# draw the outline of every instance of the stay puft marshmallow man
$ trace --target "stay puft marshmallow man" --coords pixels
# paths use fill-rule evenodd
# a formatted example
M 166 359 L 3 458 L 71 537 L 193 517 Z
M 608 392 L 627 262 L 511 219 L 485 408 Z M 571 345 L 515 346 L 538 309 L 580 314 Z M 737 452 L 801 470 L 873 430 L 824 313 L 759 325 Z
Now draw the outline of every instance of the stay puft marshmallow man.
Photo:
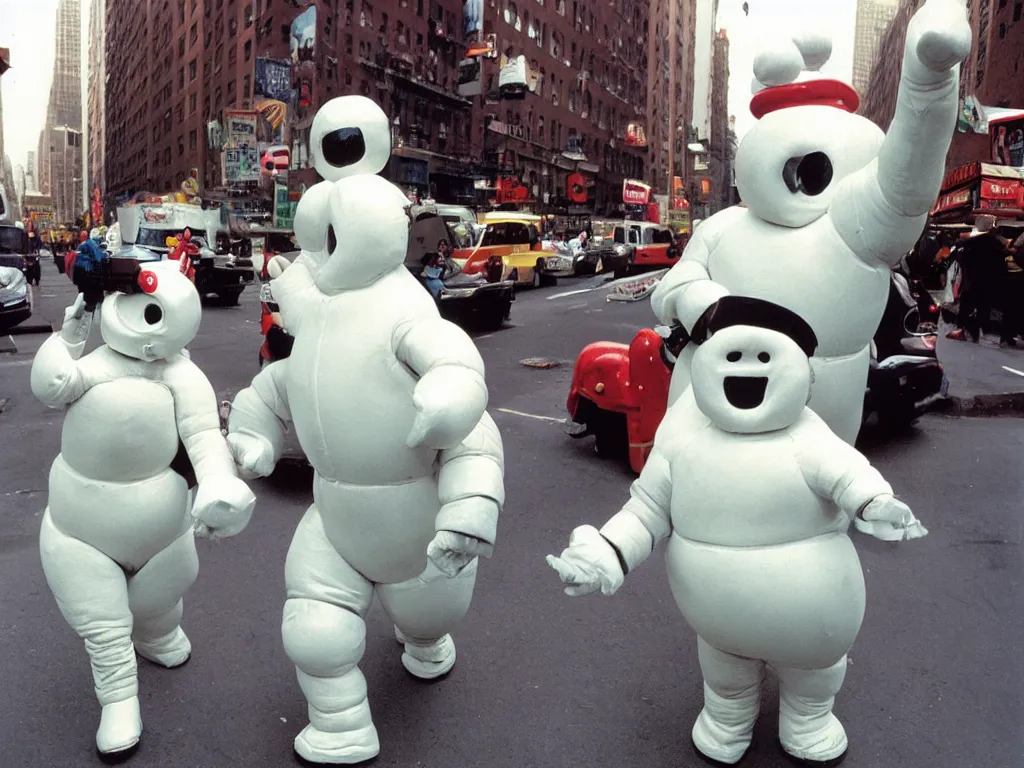
M 364 96 L 346 96 L 329 101 L 315 116 L 310 134 L 316 169 L 325 180 L 309 189 L 298 204 L 294 226 L 302 253 L 273 283 L 273 294 L 295 343 L 289 358 L 270 364 L 234 400 L 229 418 L 229 439 L 241 468 L 256 475 L 270 474 L 280 454 L 285 424 L 290 421 L 314 471 L 314 501 L 296 530 L 285 564 L 284 644 L 308 703 L 309 723 L 294 740 L 295 753 L 312 763 L 358 763 L 375 757 L 380 748 L 359 663 L 365 649 L 365 617 L 376 593 L 394 624 L 408 672 L 425 680 L 450 671 L 457 657 L 450 633 L 470 608 L 479 555 L 490 556 L 504 495 L 502 443 L 497 428 L 485 410 L 487 399 L 483 362 L 470 337 L 440 316 L 433 300 L 404 265 L 410 228 L 409 201 L 399 189 L 376 174 L 386 165 L 391 151 L 388 117 Z
M 750 104 L 758 122 L 741 141 L 736 156 L 736 184 L 746 207 L 730 207 L 701 222 L 680 259 L 652 294 L 652 307 L 662 324 L 680 323 L 689 331 L 708 305 L 727 294 L 757 297 L 785 306 L 808 320 L 820 342 L 812 362 L 816 375 L 811 406 L 838 435 L 852 445 L 859 431 L 872 337 L 881 319 L 888 295 L 889 271 L 917 240 L 939 191 L 958 108 L 958 64 L 970 52 L 971 32 L 963 0 L 928 0 L 910 20 L 895 115 L 886 135 L 868 119 L 854 114 L 859 99 L 851 87 L 831 79 L 795 82 L 802 69 L 818 70 L 831 55 L 831 42 L 821 35 L 803 34 L 768 47 L 754 59 L 759 90 Z M 692 347 L 685 349 L 675 366 L 669 401 L 674 402 L 687 388 Z
M 846 656 L 858 632 L 865 610 L 865 587 L 859 559 L 846 531 L 854 518 L 858 529 L 886 540 L 921 537 L 927 533 L 905 505 L 893 497 L 891 487 L 860 453 L 838 438 L 807 406 L 813 376 L 809 360 L 817 341 L 808 323 L 780 306 L 749 298 L 723 297 L 694 326 L 691 388 L 702 418 L 696 423 L 683 402 L 671 407 L 657 434 L 652 452 L 623 509 L 599 530 L 587 525 L 575 529 L 561 558 L 547 557 L 574 597 L 599 590 L 612 595 L 661 540 L 667 538 L 666 562 L 671 589 L 681 612 L 698 635 L 698 655 L 704 679 L 705 706 L 692 730 L 693 743 L 702 755 L 725 764 L 736 764 L 747 751 L 758 714 L 766 665 L 774 670 L 780 679 L 779 737 L 786 753 L 812 764 L 834 760 L 846 753 L 848 737 L 831 710 L 846 673 Z
M 194 534 L 223 538 L 240 532 L 249 520 L 256 499 L 240 477 L 221 429 L 216 395 L 207 378 L 184 352 L 200 327 L 201 303 L 194 284 L 180 271 L 185 262 L 167 261 L 141 265 L 134 291 L 107 294 L 99 308 L 103 345 L 82 357 L 93 321 L 84 292 L 66 312 L 61 330 L 43 343 L 32 364 L 31 383 L 33 394 L 49 407 L 67 406 L 60 451 L 49 474 L 49 497 L 41 528 L 40 549 L 44 574 L 64 617 L 86 644 L 102 714 L 95 742 L 100 753 L 123 753 L 137 746 L 142 732 L 135 653 L 168 669 L 183 665 L 190 657 L 191 645 L 181 626 L 184 594 L 198 576 L 198 562 Z M 171 468 L 181 442 L 184 446 L 199 482 L 190 514 L 188 483 Z

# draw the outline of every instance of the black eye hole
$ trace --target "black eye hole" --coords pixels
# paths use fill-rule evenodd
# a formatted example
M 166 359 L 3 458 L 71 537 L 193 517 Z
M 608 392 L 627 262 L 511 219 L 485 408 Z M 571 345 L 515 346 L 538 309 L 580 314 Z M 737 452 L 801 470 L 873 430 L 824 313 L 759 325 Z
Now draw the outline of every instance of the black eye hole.
M 727 361 L 732 362 L 738 362 L 742 357 L 742 353 L 738 351 L 733 351 L 728 353 L 726 357 Z
M 159 305 L 151 303 L 144 308 L 144 318 L 147 323 L 151 325 L 154 325 L 160 322 L 162 318 L 162 310 Z
M 335 231 L 333 225 L 329 225 L 327 233 L 327 245 L 329 253 L 333 253 L 337 245 L 337 241 Z
M 770 355 L 766 352 L 760 352 L 758 355 L 758 360 L 763 363 L 768 363 L 771 359 Z
M 817 196 L 827 189 L 833 177 L 833 167 L 827 155 L 821 152 L 815 152 L 805 156 L 790 158 L 784 166 L 782 174 L 787 187 L 793 194 L 799 192 L 809 196 Z
M 325 135 L 321 140 L 321 148 L 324 159 L 333 167 L 342 168 L 352 165 L 360 161 L 365 156 L 365 143 L 362 131 L 358 128 L 349 128 L 338 129 Z

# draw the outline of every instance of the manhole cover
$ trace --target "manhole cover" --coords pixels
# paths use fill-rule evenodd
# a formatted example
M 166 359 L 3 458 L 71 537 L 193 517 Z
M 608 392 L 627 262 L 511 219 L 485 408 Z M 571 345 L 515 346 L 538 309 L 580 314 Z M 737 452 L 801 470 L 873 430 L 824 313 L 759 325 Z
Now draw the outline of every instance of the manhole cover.
M 561 365 L 561 361 L 549 358 L 541 358 L 529 358 L 519 361 L 521 365 L 528 367 L 544 369 L 553 368 L 557 367 Z

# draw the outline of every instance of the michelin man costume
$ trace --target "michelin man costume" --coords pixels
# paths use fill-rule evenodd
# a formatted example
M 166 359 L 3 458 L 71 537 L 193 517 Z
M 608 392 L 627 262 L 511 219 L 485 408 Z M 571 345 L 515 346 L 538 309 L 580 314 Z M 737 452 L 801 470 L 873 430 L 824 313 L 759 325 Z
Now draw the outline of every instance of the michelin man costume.
M 752 98 L 751 111 L 760 119 L 738 145 L 735 182 L 746 207 L 730 207 L 701 222 L 679 261 L 652 293 L 652 307 L 662 324 L 681 323 L 687 331 L 710 304 L 727 293 L 755 297 L 785 306 L 808 320 L 820 342 L 813 361 L 815 377 L 811 406 L 835 433 L 852 445 L 859 431 L 872 339 L 883 314 L 888 294 L 889 273 L 919 237 L 941 185 L 945 159 L 957 119 L 959 63 L 970 53 L 971 33 L 963 0 L 928 0 L 910 21 L 895 114 L 887 134 L 855 111 L 859 100 L 851 87 L 834 80 L 794 82 L 803 70 L 817 71 L 831 56 L 831 41 L 815 34 L 797 35 L 760 53 L 755 60 L 756 87 L 765 86 Z M 673 402 L 687 389 L 693 347 L 686 347 L 675 366 L 669 402 Z
M 99 305 L 102 346 L 82 357 L 94 319 L 84 292 L 66 312 L 63 327 L 40 347 L 31 370 L 32 391 L 47 407 L 67 407 L 59 453 L 50 470 L 48 505 L 43 515 L 39 548 L 47 582 L 65 619 L 86 644 L 102 714 L 95 742 L 100 753 L 124 753 L 138 745 L 142 730 L 135 654 L 169 669 L 183 665 L 191 655 L 191 643 L 181 628 L 184 594 L 199 574 L 194 534 L 225 538 L 242 531 L 250 517 L 256 498 L 239 476 L 221 427 L 214 388 L 183 350 L 200 327 L 201 304 L 194 284 L 182 273 L 187 261 L 147 262 L 138 272 L 138 291 L 109 293 Z M 199 481 L 192 505 L 187 481 L 171 468 L 181 440 Z
M 440 317 L 434 301 L 404 265 L 410 228 L 409 201 L 393 184 L 376 175 L 387 163 L 391 150 L 388 118 L 374 102 L 358 95 L 328 101 L 313 120 L 311 143 L 316 170 L 325 180 L 306 191 L 296 210 L 295 229 L 302 253 L 273 283 L 273 293 L 295 345 L 289 357 L 266 366 L 232 403 L 228 438 L 242 471 L 267 476 L 280 456 L 285 424 L 290 421 L 314 471 L 314 502 L 297 528 L 287 558 L 282 639 L 308 703 L 309 723 L 293 742 L 297 755 L 313 763 L 358 763 L 375 757 L 380 748 L 359 663 L 365 649 L 365 617 L 376 594 L 395 625 L 397 639 L 404 644 L 403 664 L 412 675 L 428 680 L 448 673 L 456 659 L 450 632 L 470 608 L 479 555 L 490 556 L 504 495 L 502 439 L 488 413 L 483 361 L 469 336 Z
M 865 608 L 865 587 L 859 559 L 846 530 L 854 518 L 858 529 L 888 541 L 919 537 L 928 533 L 905 505 L 893 497 L 891 487 L 860 453 L 837 437 L 808 406 L 812 375 L 809 360 L 817 341 L 808 323 L 783 307 L 754 299 L 729 296 L 712 305 L 693 328 L 692 391 L 702 419 L 694 424 L 688 403 L 672 405 L 657 434 L 653 450 L 624 507 L 599 531 L 589 525 L 577 528 L 561 558 L 547 557 L 573 597 L 597 591 L 612 595 L 661 540 L 667 538 L 666 562 L 671 589 L 681 612 L 698 636 L 698 655 L 704 679 L 705 706 L 691 732 L 694 745 L 705 758 L 735 765 L 747 751 L 758 714 L 766 665 L 774 670 L 780 679 L 779 739 L 787 754 L 813 765 L 838 760 L 847 750 L 847 737 L 831 708 L 846 673 L 846 656 L 859 630 Z

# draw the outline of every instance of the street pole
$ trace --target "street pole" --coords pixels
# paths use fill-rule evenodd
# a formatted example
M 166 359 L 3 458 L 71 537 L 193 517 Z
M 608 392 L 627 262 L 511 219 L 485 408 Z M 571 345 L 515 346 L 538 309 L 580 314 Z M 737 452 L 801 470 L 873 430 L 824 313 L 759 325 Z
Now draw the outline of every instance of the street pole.
M 678 0 L 668 0 L 669 6 L 669 99 L 669 137 L 668 160 L 668 177 L 667 182 L 669 211 L 672 210 L 674 192 L 673 187 L 675 156 L 675 144 L 677 132 L 676 121 L 676 102 L 675 93 L 676 73 L 675 69 L 677 36 L 676 31 L 676 13 Z

